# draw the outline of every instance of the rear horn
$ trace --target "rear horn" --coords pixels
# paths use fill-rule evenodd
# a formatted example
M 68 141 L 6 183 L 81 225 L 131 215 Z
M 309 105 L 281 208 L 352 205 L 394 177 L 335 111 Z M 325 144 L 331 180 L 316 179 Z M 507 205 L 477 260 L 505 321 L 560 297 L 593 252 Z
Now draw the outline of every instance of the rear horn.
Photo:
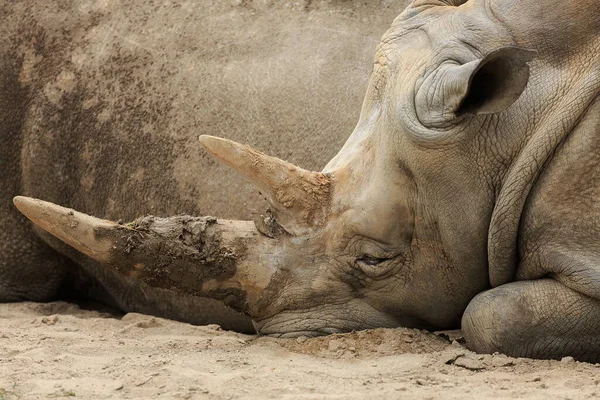
M 329 175 L 324 173 L 308 171 L 280 159 L 266 155 L 247 146 L 225 139 L 204 135 L 199 137 L 201 143 L 211 155 L 238 172 L 256 186 L 272 207 L 278 223 L 289 233 L 295 235 L 301 235 L 315 226 L 324 223 L 331 190 L 331 180 Z

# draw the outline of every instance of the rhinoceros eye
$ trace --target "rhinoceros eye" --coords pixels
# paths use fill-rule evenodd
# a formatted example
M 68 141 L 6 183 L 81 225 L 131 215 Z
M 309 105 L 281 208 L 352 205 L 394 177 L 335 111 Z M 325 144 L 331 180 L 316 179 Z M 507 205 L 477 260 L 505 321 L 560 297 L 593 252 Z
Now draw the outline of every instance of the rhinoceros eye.
M 366 255 L 362 257 L 357 259 L 357 263 L 364 264 L 368 266 L 375 266 L 382 263 L 387 260 L 389 259 L 385 258 L 379 258 Z
M 396 264 L 391 260 L 394 258 L 383 258 L 366 255 L 359 257 L 355 260 L 356 265 L 364 274 L 373 279 L 377 279 L 381 278 L 386 275 L 389 271 Z
M 440 0 L 445 3 L 446 3 L 451 6 L 459 6 L 463 4 L 467 3 L 468 0 Z
M 459 6 L 467 2 L 469 0 L 414 0 L 412 4 L 413 7 L 428 6 Z

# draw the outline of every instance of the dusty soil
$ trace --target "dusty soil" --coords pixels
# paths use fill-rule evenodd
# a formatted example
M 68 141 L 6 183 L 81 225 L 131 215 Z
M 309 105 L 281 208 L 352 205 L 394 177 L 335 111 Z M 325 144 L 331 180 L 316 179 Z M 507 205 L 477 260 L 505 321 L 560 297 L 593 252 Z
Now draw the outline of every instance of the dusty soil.
M 58 302 L 47 304 L 25 303 L 0 305 L 0 399 L 80 398 L 85 399 L 228 399 L 232 398 L 341 399 L 385 398 L 434 399 L 528 398 L 533 399 L 585 399 L 600 397 L 600 366 L 576 362 L 572 360 L 548 361 L 510 358 L 502 355 L 475 355 L 456 342 L 430 333 L 405 329 L 381 329 L 310 339 L 277 339 L 237 334 L 221 330 L 218 326 L 199 327 L 138 314 L 119 316 L 84 309 L 72 304 Z

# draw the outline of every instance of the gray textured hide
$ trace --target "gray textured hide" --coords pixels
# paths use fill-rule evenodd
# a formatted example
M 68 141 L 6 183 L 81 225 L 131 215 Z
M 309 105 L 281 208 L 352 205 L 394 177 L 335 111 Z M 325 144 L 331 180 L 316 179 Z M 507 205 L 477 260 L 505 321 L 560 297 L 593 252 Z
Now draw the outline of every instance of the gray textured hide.
M 66 275 L 65 261 L 40 241 L 10 202 L 16 193 L 41 198 L 101 217 L 132 219 L 143 214 L 172 215 L 180 213 L 248 219 L 265 209 L 256 190 L 201 151 L 196 137 L 201 134 L 212 134 L 247 143 L 309 169 L 321 169 L 343 144 L 356 122 L 372 65 L 373 53 L 383 32 L 409 1 L 189 1 L 54 1 L 4 1 L 0 8 L 3 21 L 0 27 L 0 166 L 3 171 L 0 192 L 0 243 L 0 300 L 51 300 Z M 131 293 L 126 301 L 116 301 L 121 308 L 138 309 Z M 28 292 L 11 290 L 14 281 L 28 287 Z M 174 318 L 205 322 L 183 314 Z M 151 305 L 141 311 L 154 312 Z

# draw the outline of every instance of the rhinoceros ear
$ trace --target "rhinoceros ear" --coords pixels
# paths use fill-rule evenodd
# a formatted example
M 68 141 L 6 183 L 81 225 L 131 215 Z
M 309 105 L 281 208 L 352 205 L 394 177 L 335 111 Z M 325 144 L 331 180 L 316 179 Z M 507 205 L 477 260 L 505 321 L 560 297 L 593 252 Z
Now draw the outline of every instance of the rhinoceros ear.
M 449 64 L 444 65 L 426 78 L 416 95 L 417 114 L 422 122 L 426 125 L 446 125 L 454 117 L 466 114 L 475 115 L 482 115 L 499 113 L 510 107 L 521 95 L 528 83 L 530 71 L 527 62 L 531 60 L 535 52 L 515 47 L 503 47 L 491 53 L 482 59 L 472 61 L 463 65 Z
M 465 93 L 457 106 L 455 113 L 464 113 L 478 115 L 492 114 L 502 112 L 511 106 L 520 96 L 525 89 L 529 80 L 530 71 L 527 62 L 533 58 L 535 52 L 515 47 L 505 47 L 493 52 L 480 61 L 467 80 L 463 89 Z

